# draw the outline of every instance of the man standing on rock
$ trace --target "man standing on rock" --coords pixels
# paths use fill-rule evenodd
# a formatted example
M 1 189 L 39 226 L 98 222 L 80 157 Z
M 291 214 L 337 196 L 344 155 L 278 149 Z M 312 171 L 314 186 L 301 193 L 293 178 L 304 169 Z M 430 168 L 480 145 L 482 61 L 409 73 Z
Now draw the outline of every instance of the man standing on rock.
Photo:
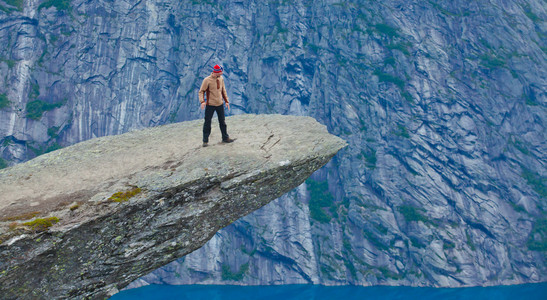
M 211 130 L 211 120 L 216 110 L 222 136 L 222 143 L 230 143 L 236 140 L 230 138 L 227 132 L 227 127 L 225 121 L 223 102 L 224 101 L 228 110 L 230 109 L 229 103 L 222 75 L 223 69 L 220 65 L 215 65 L 211 74 L 203 80 L 199 93 L 199 100 L 201 104 L 201 109 L 205 109 L 205 120 L 203 128 L 203 147 L 208 146 L 208 140 Z M 206 96 L 206 100 L 204 100 L 204 96 Z

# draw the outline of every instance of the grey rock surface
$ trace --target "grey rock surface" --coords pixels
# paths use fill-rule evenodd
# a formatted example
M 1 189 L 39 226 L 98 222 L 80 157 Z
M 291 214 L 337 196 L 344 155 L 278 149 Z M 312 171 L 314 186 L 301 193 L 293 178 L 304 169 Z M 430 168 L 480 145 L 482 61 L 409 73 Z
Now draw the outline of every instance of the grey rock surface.
M 114 293 L 139 277 L 202 246 L 220 229 L 293 189 L 331 159 L 346 144 L 343 140 L 328 133 L 325 127 L 309 117 L 270 115 L 242 115 L 226 118 L 232 137 L 237 137 L 237 141 L 229 144 L 220 143 L 220 133 L 212 134 L 210 147 L 201 147 L 202 120 L 184 122 L 90 140 L 40 156 L 27 162 L 0 171 L 0 189 L 3 193 L 0 204 L 0 293 L 3 299 L 31 299 L 86 298 L 101 299 Z M 116 193 L 134 191 L 134 195 L 115 201 Z M 33 222 L 47 221 L 52 225 L 33 226 Z
M 513 284 L 547 280 L 547 156 L 546 131 L 547 104 L 547 13 L 544 0 L 431 0 L 342 1 L 320 0 L 270 1 L 72 0 L 69 6 L 40 7 L 43 1 L 23 1 L 20 9 L 0 3 L 0 40 L 0 94 L 0 132 L 0 167 L 24 162 L 41 153 L 93 138 L 179 121 L 203 118 L 196 101 L 199 85 L 214 64 L 221 63 L 233 114 L 268 113 L 312 116 L 349 145 L 301 187 L 246 218 L 222 230 L 212 243 L 147 277 L 150 283 L 278 284 L 304 282 L 326 284 L 455 286 Z

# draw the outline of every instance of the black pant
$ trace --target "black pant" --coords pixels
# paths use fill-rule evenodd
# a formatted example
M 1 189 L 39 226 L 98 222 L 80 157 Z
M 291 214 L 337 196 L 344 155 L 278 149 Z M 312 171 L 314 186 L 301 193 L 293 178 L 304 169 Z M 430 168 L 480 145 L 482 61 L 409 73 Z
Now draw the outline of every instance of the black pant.
M 211 120 L 215 111 L 217 112 L 217 116 L 218 118 L 223 141 L 228 139 L 229 137 L 227 133 L 227 127 L 225 121 L 224 106 L 222 105 L 218 106 L 214 106 L 206 105 L 205 114 L 205 120 L 203 128 L 203 142 L 207 142 L 211 131 Z

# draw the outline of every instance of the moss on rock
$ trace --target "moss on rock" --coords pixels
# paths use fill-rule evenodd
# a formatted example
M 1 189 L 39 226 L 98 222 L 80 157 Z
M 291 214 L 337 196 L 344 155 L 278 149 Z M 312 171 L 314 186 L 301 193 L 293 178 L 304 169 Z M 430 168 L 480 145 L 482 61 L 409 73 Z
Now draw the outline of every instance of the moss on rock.
M 109 198 L 108 197 L 108 201 L 113 202 L 123 202 L 127 201 L 131 198 L 142 192 L 142 190 L 140 188 L 136 187 L 128 191 L 123 192 L 119 192 L 115 193 Z
M 46 218 L 39 218 L 32 221 L 26 222 L 21 224 L 29 227 L 33 230 L 40 231 L 44 231 L 55 224 L 55 223 L 59 222 L 59 218 L 55 217 L 50 217 Z

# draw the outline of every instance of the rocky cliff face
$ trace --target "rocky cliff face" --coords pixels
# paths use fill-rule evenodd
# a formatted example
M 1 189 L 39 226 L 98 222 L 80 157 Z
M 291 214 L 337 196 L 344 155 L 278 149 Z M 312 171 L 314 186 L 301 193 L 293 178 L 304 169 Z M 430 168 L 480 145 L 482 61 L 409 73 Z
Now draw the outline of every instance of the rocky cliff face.
M 0 171 L 0 188 L 3 193 L 0 203 L 0 293 L 3 299 L 103 298 L 116 292 L 137 278 L 202 246 L 220 229 L 296 187 L 324 164 L 340 149 L 346 145 L 341 139 L 328 134 L 325 127 L 311 118 L 275 115 L 246 115 L 227 118 L 233 134 L 240 136 L 234 144 L 215 143 L 206 148 L 201 148 L 201 121 L 186 122 L 92 140 L 46 154 L 23 164 Z
M 201 118 L 197 102 L 197 88 L 213 64 L 222 63 L 234 113 L 275 113 L 312 116 L 350 143 L 327 168 L 320 170 L 304 185 L 260 211 L 228 227 L 202 249 L 146 278 L 155 282 L 186 283 L 249 283 L 398 284 L 444 286 L 485 285 L 542 281 L 546 279 L 546 149 L 545 138 L 547 74 L 546 9 L 542 0 L 446 1 L 206 1 L 42 1 L 4 2 L 0 22 L 1 55 L 0 124 L 2 158 L 11 165 L 40 153 L 94 137 L 172 122 Z

